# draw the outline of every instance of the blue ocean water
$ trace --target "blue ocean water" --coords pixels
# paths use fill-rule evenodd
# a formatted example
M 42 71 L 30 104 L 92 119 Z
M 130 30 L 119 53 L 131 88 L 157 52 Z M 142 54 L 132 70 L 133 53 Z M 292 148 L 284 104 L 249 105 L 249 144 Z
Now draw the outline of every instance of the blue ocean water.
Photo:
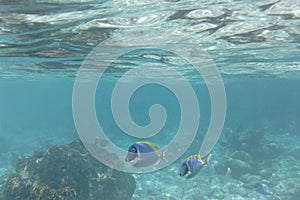
M 121 49 L 127 45 L 133 45 L 133 49 L 140 49 L 136 43 L 157 47 L 159 41 L 173 42 L 173 34 L 196 41 L 196 45 L 208 53 L 209 57 L 215 64 L 222 77 L 226 94 L 226 116 L 221 136 L 212 151 L 212 163 L 204 167 L 195 178 L 187 180 L 179 176 L 180 165 L 187 156 L 198 153 L 208 129 L 212 114 L 212 97 L 207 85 L 202 74 L 170 52 L 162 50 L 145 49 L 128 53 L 122 58 L 118 58 L 105 71 L 96 88 L 94 99 L 95 114 L 100 125 L 110 141 L 125 151 L 136 141 L 148 140 L 161 147 L 166 147 L 176 136 L 182 117 L 181 103 L 172 90 L 155 82 L 138 88 L 131 96 L 128 109 L 133 121 L 140 126 L 147 126 L 153 120 L 149 115 L 149 110 L 152 105 L 159 104 L 163 106 L 167 114 L 166 122 L 156 135 L 147 139 L 130 136 L 116 123 L 111 106 L 114 87 L 127 72 L 140 66 L 162 66 L 174 69 L 188 81 L 195 92 L 200 110 L 199 126 L 195 138 L 184 138 L 192 143 L 177 160 L 162 169 L 147 173 L 133 173 L 136 184 L 132 199 L 298 199 L 300 192 L 300 104 L 300 42 L 300 2 L 296 0 L 280 1 L 237 1 L 229 0 L 210 2 L 211 1 L 133 0 L 94 1 L 90 0 L 37 0 L 29 1 L 18 0 L 16 1 L 0 1 L 0 183 L 1 193 L 5 187 L 5 180 L 9 174 L 15 173 L 15 165 L 18 160 L 27 156 L 32 156 L 36 150 L 47 149 L 56 144 L 67 144 L 75 140 L 80 139 L 73 112 L 74 84 L 84 60 L 98 44 L 107 44 Z M 155 80 L 156 77 L 146 77 L 147 73 L 134 75 L 130 80 L 136 78 Z M 155 71 L 158 78 L 172 77 L 162 69 L 160 72 Z M 258 183 L 267 186 L 271 194 L 255 187 Z M 107 52 L 99 52 L 105 56 L 116 53 L 107 48 Z M 93 77 L 85 77 L 84 81 L 90 81 Z M 126 155 L 118 155 L 122 162 Z M 178 49 L 187 50 L 178 43 Z M 123 105 L 123 98 L 116 101 Z M 21 199 L 31 199 L 24 195 Z M 229 168 L 231 173 L 225 174 Z

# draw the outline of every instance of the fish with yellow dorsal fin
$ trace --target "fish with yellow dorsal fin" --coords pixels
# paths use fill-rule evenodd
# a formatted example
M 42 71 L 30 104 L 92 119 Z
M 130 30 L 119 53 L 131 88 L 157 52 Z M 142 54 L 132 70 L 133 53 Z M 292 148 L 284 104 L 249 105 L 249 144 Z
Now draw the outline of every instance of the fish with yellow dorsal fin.
M 132 145 L 129 147 L 127 155 L 125 159 L 126 162 L 130 162 L 135 167 L 148 167 L 153 166 L 157 164 L 162 160 L 166 161 L 165 156 L 165 150 L 161 151 L 156 145 L 150 142 L 144 141 L 140 142 L 137 142 Z
M 201 155 L 197 154 L 194 155 L 192 155 L 186 158 L 184 162 L 182 164 L 180 170 L 180 176 L 182 176 L 188 179 L 195 177 L 200 171 L 204 165 L 208 164 L 210 163 L 211 155 L 210 153 L 207 157 L 202 157 Z

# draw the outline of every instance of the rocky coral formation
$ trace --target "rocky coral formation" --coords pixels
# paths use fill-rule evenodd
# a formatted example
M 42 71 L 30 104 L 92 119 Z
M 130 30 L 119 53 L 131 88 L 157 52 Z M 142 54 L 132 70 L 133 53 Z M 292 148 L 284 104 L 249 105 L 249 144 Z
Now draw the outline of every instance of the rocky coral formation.
M 114 170 L 107 167 L 92 157 L 88 151 L 87 151 L 79 140 L 67 145 L 56 145 L 45 151 L 41 151 L 35 152 L 33 156 L 20 159 L 16 166 L 16 175 L 11 176 L 6 182 L 4 188 L 4 195 L 6 199 L 62 199 L 79 199 L 88 199 L 92 200 L 97 199 L 123 199 L 121 200 L 131 199 L 135 188 L 135 181 L 132 175 Z
M 252 159 L 259 160 L 272 159 L 276 157 L 280 152 L 280 150 L 273 141 L 270 141 L 266 139 L 264 133 L 260 131 L 245 131 L 241 128 L 239 128 L 235 131 L 228 129 L 225 133 L 226 140 L 228 145 L 232 151 L 242 151 L 246 152 L 252 156 Z
M 229 129 L 225 131 L 225 141 L 222 141 L 225 158 L 222 162 L 215 166 L 216 172 L 224 175 L 229 167 L 232 171 L 232 177 L 240 179 L 244 174 L 260 175 L 265 178 L 267 178 L 271 175 L 265 171 L 262 166 L 267 162 L 277 157 L 282 154 L 282 150 L 272 141 L 267 140 L 263 132 L 257 131 L 246 131 L 239 127 L 236 131 Z
M 7 182 L 5 186 L 5 191 L 4 189 L 6 199 L 14 199 L 18 200 L 30 198 L 31 199 L 45 199 L 58 200 L 62 199 L 69 200 L 76 199 L 76 191 L 74 188 L 70 187 L 65 187 L 61 189 L 57 189 L 57 190 L 52 188 L 47 185 L 40 182 L 28 179 L 25 179 L 20 176 L 15 176 L 10 178 Z

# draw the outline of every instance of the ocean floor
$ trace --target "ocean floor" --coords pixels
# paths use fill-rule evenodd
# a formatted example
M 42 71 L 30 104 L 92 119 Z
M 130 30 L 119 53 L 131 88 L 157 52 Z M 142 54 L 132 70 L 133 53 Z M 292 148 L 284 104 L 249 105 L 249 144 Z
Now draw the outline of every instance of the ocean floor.
M 179 177 L 179 166 L 174 166 L 164 170 L 151 174 L 133 175 L 136 179 L 137 185 L 136 190 L 132 199 L 163 199 L 168 200 L 183 199 L 188 200 L 211 199 L 266 199 L 281 200 L 292 199 L 297 200 L 300 194 L 300 169 L 299 162 L 292 156 L 284 158 L 279 158 L 271 162 L 271 167 L 266 165 L 266 170 L 270 172 L 271 176 L 266 180 L 262 175 L 244 174 L 240 180 L 224 174 L 225 175 L 216 174 L 213 163 L 211 166 L 206 166 L 198 176 L 189 180 Z M 257 183 L 264 183 L 269 189 L 272 194 L 266 194 L 258 189 L 256 186 Z
M 199 174 L 193 179 L 185 179 L 179 176 L 179 168 L 183 158 L 164 169 L 155 172 L 143 174 L 133 174 L 136 181 L 136 188 L 134 193 L 132 199 L 136 200 L 141 199 L 181 200 L 232 199 L 236 200 L 240 199 L 283 200 L 297 200 L 300 195 L 300 153 L 299 136 L 286 134 L 275 138 L 272 136 L 270 140 L 267 134 L 265 137 L 268 142 L 272 141 L 272 145 L 277 145 L 276 155 L 272 155 L 272 158 L 263 158 L 257 159 L 252 155 L 246 151 L 238 150 L 223 150 L 230 147 L 220 145 L 222 141 L 218 144 L 213 152 L 213 159 L 211 165 L 205 166 Z M 2 161 L 0 168 L 0 190 L 4 183 L 6 175 L 14 171 L 12 158 L 10 152 L 0 154 L 1 159 L 10 160 L 10 162 L 6 162 Z M 226 174 L 226 168 L 233 162 L 238 164 L 237 168 L 233 165 L 231 168 L 231 174 Z M 65 138 L 59 141 L 55 139 L 51 139 L 51 143 L 54 141 L 58 143 L 66 143 Z M 242 158 L 236 159 L 239 155 L 245 156 Z M 264 188 L 258 187 L 263 185 Z
M 179 176 L 179 169 L 180 165 L 183 160 L 173 163 L 170 167 L 154 173 L 133 175 L 136 179 L 137 185 L 133 199 L 184 199 L 188 200 L 197 199 L 256 199 L 279 200 L 298 200 L 300 196 L 300 140 L 299 135 L 286 133 L 277 135 L 271 134 L 264 134 L 260 132 L 256 132 L 239 130 L 235 131 L 230 130 L 225 133 L 225 141 L 221 140 L 212 153 L 213 155 L 211 165 L 205 166 L 199 174 L 194 179 L 184 179 Z M 226 173 L 229 166 L 231 173 Z

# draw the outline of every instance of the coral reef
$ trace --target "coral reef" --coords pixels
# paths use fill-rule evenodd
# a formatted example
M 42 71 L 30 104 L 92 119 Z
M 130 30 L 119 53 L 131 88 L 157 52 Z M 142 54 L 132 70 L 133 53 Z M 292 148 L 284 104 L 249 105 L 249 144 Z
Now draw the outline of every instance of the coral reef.
M 76 198 L 76 192 L 74 188 L 70 187 L 65 187 L 61 189 L 57 190 L 50 187 L 45 184 L 41 183 L 40 182 L 28 179 L 25 179 L 20 176 L 14 176 L 9 179 L 6 184 L 4 191 L 6 200 L 7 199 L 13 199 L 18 200 L 31 198 L 29 199 L 42 199 L 61 200 L 59 199 L 71 200 Z
M 264 169 L 265 164 L 269 161 L 276 158 L 282 154 L 282 150 L 276 145 L 274 141 L 267 140 L 263 132 L 257 131 L 245 131 L 241 128 L 238 128 L 235 132 L 231 129 L 226 130 L 224 135 L 226 140 L 221 143 L 223 145 L 222 150 L 224 156 L 225 154 L 224 160 L 215 166 L 216 172 L 220 174 L 225 174 L 227 169 L 230 168 L 232 171 L 232 177 L 239 179 L 245 174 L 249 173 L 255 175 L 259 175 L 265 178 L 270 177 L 270 173 Z
M 45 151 L 36 151 L 33 156 L 20 159 L 16 166 L 16 175 L 11 176 L 6 182 L 4 186 L 4 195 L 6 199 L 67 199 L 79 199 L 88 199 L 92 200 L 97 199 L 120 199 L 125 200 L 131 198 L 135 189 L 135 181 L 132 175 L 114 170 L 107 167 L 92 157 L 84 147 L 80 141 L 76 141 L 66 145 L 56 145 Z
M 229 148 L 234 152 L 235 151 L 240 151 L 245 152 L 251 155 L 252 159 L 259 160 L 272 159 L 276 157 L 280 152 L 280 150 L 273 141 L 270 141 L 266 139 L 264 133 L 260 131 L 245 131 L 241 128 L 239 128 L 235 131 L 231 130 L 233 129 L 228 129 L 225 133 L 226 140 Z
M 291 137 L 284 136 L 278 137 L 273 137 L 273 135 L 266 135 L 262 132 L 258 131 L 246 131 L 240 128 L 235 131 L 229 129 L 224 133 L 225 139 L 220 143 L 219 152 L 217 152 L 219 160 L 215 162 L 214 168 L 216 173 L 225 177 L 232 178 L 231 180 L 242 182 L 240 190 L 254 191 L 258 194 L 251 194 L 251 196 L 260 195 L 260 198 L 265 199 L 297 199 L 300 190 L 298 182 L 299 182 L 299 177 L 298 173 L 300 168 L 298 158 L 299 147 L 295 143 L 296 139 Z M 229 167 L 231 171 L 230 177 L 226 176 L 226 171 Z

